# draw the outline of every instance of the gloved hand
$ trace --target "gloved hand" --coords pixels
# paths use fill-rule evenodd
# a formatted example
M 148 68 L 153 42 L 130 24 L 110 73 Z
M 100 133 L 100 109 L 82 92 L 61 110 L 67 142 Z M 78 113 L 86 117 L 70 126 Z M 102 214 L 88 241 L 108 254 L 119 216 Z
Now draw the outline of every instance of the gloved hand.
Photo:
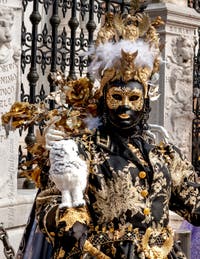
M 81 251 L 87 238 L 87 225 L 79 222 L 77 220 L 74 224 L 68 231 L 65 230 L 66 224 L 66 223 L 67 222 L 63 221 L 59 223 L 58 228 L 58 238 L 62 247 L 65 247 L 67 251 L 65 252 L 70 252 L 71 250 L 78 241 L 78 246 Z M 66 245 L 67 243 L 67 247 Z
M 59 209 L 58 215 L 57 218 L 58 219 L 57 226 L 57 241 L 60 242 L 60 245 L 66 248 L 66 252 L 69 252 L 74 246 L 78 241 L 78 243 L 79 249 L 83 250 L 82 249 L 86 240 L 87 236 L 88 227 L 87 227 L 90 221 L 90 218 L 88 214 L 87 208 L 84 205 L 83 207 L 75 208 L 65 208 Z
M 58 141 L 64 139 L 64 137 L 67 135 L 61 130 L 56 129 L 55 124 L 60 118 L 58 115 L 53 121 L 53 123 L 48 127 L 47 128 L 44 134 L 45 136 L 45 146 L 47 150 L 50 150 L 57 140 Z
M 81 220 L 76 220 L 72 223 L 72 227 L 67 227 L 69 221 L 68 221 L 61 219 L 58 225 L 57 231 L 57 242 L 59 242 L 59 247 L 64 247 L 66 253 L 69 253 L 75 245 L 79 250 L 85 251 L 83 252 L 86 253 L 92 258 L 101 259 L 111 259 L 110 257 L 105 254 L 97 248 L 88 240 L 87 239 L 88 225 L 89 223 L 87 215 L 82 214 L 84 208 L 80 208 L 80 210 L 83 210 L 82 212 L 77 208 L 76 207 L 76 212 L 75 216 Z M 78 215 L 79 213 L 80 212 L 80 215 Z M 72 222 L 71 219 L 70 222 Z M 85 223 L 84 221 L 85 218 Z
M 88 226 L 90 223 L 90 217 L 87 209 L 84 205 L 84 207 L 74 208 L 70 208 L 66 209 L 66 208 L 59 209 L 59 216 L 58 218 L 59 220 L 57 224 L 57 242 L 60 242 L 59 247 L 65 247 L 65 253 L 69 253 L 76 244 L 78 248 L 88 254 L 97 259 L 111 259 L 110 257 L 105 254 L 97 248 L 88 240 L 87 239 Z

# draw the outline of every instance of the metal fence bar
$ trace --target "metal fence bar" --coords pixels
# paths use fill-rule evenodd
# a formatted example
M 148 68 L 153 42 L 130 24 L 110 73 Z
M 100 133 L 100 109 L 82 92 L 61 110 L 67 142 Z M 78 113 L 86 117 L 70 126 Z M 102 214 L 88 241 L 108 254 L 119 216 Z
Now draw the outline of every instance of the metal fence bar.
M 31 103 L 35 103 L 35 90 L 37 82 L 39 78 L 39 76 L 37 72 L 37 65 L 36 67 L 37 61 L 37 57 L 36 52 L 37 54 L 37 41 L 38 29 L 38 25 L 41 20 L 41 16 L 38 10 L 39 4 L 38 0 L 34 0 L 33 3 L 33 10 L 30 16 L 30 20 L 32 24 L 32 36 L 31 55 L 31 64 L 29 72 L 27 76 L 27 78 L 29 82 L 29 91 L 30 89 L 29 102 Z M 28 128 L 28 133 L 25 139 L 26 144 L 28 145 L 32 145 L 36 140 L 34 133 L 34 127 L 32 126 Z M 30 156 L 29 153 L 28 156 Z
M 75 70 L 75 49 L 76 35 L 76 31 L 79 25 L 79 23 L 77 17 L 76 11 L 77 7 L 77 0 L 73 0 L 75 1 L 72 1 L 71 16 L 71 17 L 68 24 L 71 30 L 71 35 L 70 54 L 70 58 L 69 67 L 70 65 L 68 79 L 76 80 L 75 79 L 77 78 Z
M 50 19 L 50 23 L 52 27 L 52 44 L 51 61 L 51 72 L 56 72 L 57 66 L 57 59 L 52 57 L 57 57 L 57 50 L 58 32 L 58 27 L 60 23 L 60 19 L 58 15 L 58 1 L 54 1 L 53 6 L 52 12 L 52 16 Z M 55 90 L 56 86 L 55 87 L 55 83 L 51 80 L 49 80 L 50 84 L 50 92 L 56 91 Z M 55 105 L 53 101 L 51 99 L 50 101 L 50 109 L 53 109 Z

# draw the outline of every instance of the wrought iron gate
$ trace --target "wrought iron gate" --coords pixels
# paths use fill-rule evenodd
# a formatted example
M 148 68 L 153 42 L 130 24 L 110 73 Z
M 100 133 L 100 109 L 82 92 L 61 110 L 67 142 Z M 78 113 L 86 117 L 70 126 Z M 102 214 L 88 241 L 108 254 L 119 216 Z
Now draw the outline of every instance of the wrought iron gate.
M 48 76 L 49 72 L 54 72 L 57 70 L 64 72 L 69 79 L 74 79 L 87 73 L 87 65 L 88 61 L 80 56 L 80 52 L 86 52 L 93 41 L 96 30 L 100 24 L 105 12 L 110 11 L 115 13 L 121 11 L 123 12 L 128 11 L 128 4 L 123 1 L 79 0 L 68 1 L 66 0 L 22 0 L 24 13 L 22 25 L 22 44 L 21 67 L 22 74 L 21 95 L 21 101 L 28 101 L 32 103 L 43 101 L 50 92 L 55 91 L 55 85 Z M 28 144 L 35 143 L 34 127 L 30 127 L 24 141 Z M 21 147 L 19 147 L 19 165 L 28 157 L 23 155 Z M 50 109 L 54 108 L 54 103 L 50 100 L 49 107 Z M 30 18 L 30 24 L 26 23 Z
M 22 59 L 21 66 L 23 75 L 28 74 L 29 92 L 25 94 L 24 82 L 22 85 L 22 91 L 21 100 L 27 100 L 32 103 L 42 100 L 48 91 L 55 91 L 55 85 L 50 81 L 45 81 L 47 75 L 50 71 L 53 72 L 59 69 L 64 72 L 66 72 L 69 78 L 74 79 L 86 73 L 87 63 L 79 54 L 87 49 L 92 44 L 96 28 L 101 21 L 101 18 L 106 11 L 110 10 L 114 13 L 126 8 L 124 1 L 110 1 L 88 0 L 73 1 L 59 0 L 23 0 L 24 16 L 24 20 L 22 26 Z M 28 15 L 30 15 L 31 27 L 31 33 L 27 28 L 27 24 L 25 24 Z M 30 5 L 32 4 L 31 14 L 28 13 Z M 28 67 L 29 71 L 25 71 Z

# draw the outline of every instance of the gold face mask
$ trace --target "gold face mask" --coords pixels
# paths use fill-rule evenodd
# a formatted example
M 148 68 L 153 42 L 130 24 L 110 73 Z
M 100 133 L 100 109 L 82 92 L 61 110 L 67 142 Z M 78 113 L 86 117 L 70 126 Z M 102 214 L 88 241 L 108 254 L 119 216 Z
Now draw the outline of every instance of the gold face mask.
M 129 82 L 126 86 L 114 86 L 108 89 L 107 93 L 106 94 L 106 102 L 109 109 L 116 109 L 120 107 L 121 106 L 129 106 L 130 109 L 135 111 L 139 111 L 142 110 L 144 102 L 144 97 L 143 88 L 142 90 L 140 86 L 138 89 L 138 85 L 140 85 L 136 82 L 132 82 L 131 85 Z M 134 85 L 135 83 L 135 87 Z

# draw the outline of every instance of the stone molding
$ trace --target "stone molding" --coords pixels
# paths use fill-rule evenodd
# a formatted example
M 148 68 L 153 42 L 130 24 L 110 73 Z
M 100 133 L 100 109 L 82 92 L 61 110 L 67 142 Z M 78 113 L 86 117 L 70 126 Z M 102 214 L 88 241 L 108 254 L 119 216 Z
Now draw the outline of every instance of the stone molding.
M 152 3 L 169 3 L 177 5 L 184 7 L 187 7 L 188 3 L 187 2 L 189 1 L 185 0 L 152 0 Z
M 159 16 L 161 16 L 165 23 L 165 25 L 160 28 L 160 33 L 161 41 L 164 45 L 162 56 L 164 62 L 162 63 L 160 71 L 160 88 L 161 96 L 157 103 L 152 104 L 152 114 L 149 122 L 161 125 L 168 131 L 170 138 L 170 142 L 178 146 L 187 157 L 189 159 L 191 159 L 192 140 L 192 120 L 194 115 L 192 111 L 193 89 L 193 70 L 194 48 L 195 42 L 197 39 L 197 29 L 200 24 L 200 15 L 192 8 L 181 6 L 177 8 L 174 4 L 166 2 L 168 3 L 154 3 L 150 5 L 147 10 L 152 18 Z

